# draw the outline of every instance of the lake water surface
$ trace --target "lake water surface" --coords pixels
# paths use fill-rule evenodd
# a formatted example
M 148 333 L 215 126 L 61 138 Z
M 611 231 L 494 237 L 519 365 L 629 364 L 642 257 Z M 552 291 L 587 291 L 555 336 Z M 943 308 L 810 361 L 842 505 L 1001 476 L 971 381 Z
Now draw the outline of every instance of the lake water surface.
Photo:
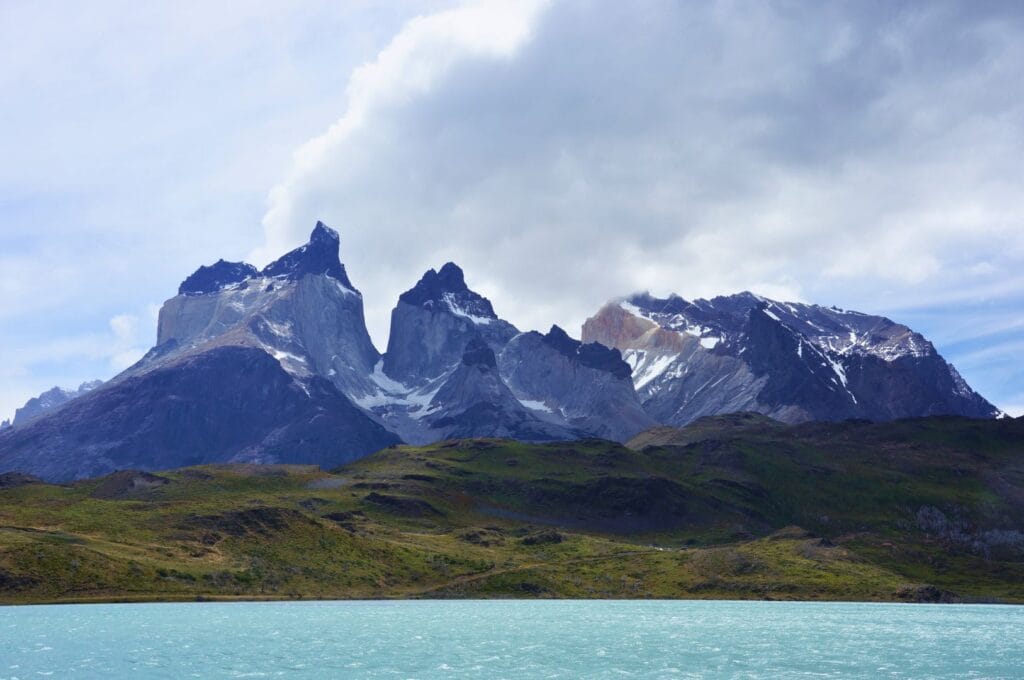
M 677 678 L 700 677 L 757 678 L 928 678 L 933 677 L 1024 678 L 1024 607 L 1013 606 L 681 601 L 380 601 L 372 602 L 235 603 L 71 605 L 0 608 L 0 678 L 312 678 Z

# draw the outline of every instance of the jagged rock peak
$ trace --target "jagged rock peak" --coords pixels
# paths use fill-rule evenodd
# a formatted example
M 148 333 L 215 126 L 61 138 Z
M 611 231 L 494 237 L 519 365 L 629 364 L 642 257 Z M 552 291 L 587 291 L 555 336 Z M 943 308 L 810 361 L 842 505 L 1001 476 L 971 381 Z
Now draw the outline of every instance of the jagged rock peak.
M 493 351 L 481 337 L 475 337 L 469 341 L 463 353 L 462 360 L 463 365 L 474 366 L 485 368 L 496 368 L 497 364 L 495 355 Z
M 438 271 L 431 269 L 424 274 L 414 287 L 400 296 L 400 302 L 430 309 L 445 309 L 458 316 L 466 317 L 476 321 L 489 321 L 497 318 L 492 306 L 488 299 L 469 289 L 465 282 L 463 270 L 452 262 L 448 262 Z
M 597 342 L 583 343 L 570 337 L 563 329 L 553 324 L 548 333 L 542 337 L 543 342 L 569 358 L 575 358 L 583 366 L 608 372 L 621 379 L 628 378 L 631 373 L 630 367 L 622 358 L 619 350 L 606 347 Z
M 307 275 L 328 275 L 341 283 L 348 289 L 355 290 L 347 276 L 346 270 L 339 257 L 340 238 L 337 232 L 318 220 L 310 236 L 308 243 L 289 252 L 263 269 L 262 275 L 269 277 L 286 277 L 290 280 L 295 280 Z
M 183 281 L 178 290 L 179 295 L 200 295 L 218 292 L 230 286 L 241 284 L 256 276 L 285 277 L 290 280 L 296 280 L 310 274 L 320 274 L 330 276 L 352 291 L 357 292 L 348 279 L 344 266 L 339 260 L 340 239 L 337 232 L 318 221 L 306 244 L 290 252 L 268 265 L 261 271 L 246 262 L 229 262 L 221 259 L 212 265 L 202 266 Z
M 200 295 L 218 291 L 229 285 L 241 282 L 258 274 L 257 268 L 244 262 L 229 262 L 221 259 L 212 265 L 199 267 L 195 272 L 185 279 L 179 287 L 178 293 L 188 295 Z
M 104 382 L 100 380 L 85 381 L 76 389 L 66 389 L 59 387 L 54 387 L 29 400 L 20 408 L 16 409 L 12 425 L 21 425 L 101 386 Z

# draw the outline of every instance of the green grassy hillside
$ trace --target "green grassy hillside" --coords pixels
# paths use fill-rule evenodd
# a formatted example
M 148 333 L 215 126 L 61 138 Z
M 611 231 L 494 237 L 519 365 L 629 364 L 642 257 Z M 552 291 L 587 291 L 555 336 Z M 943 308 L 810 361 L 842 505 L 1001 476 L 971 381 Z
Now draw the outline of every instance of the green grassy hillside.
M 46 485 L 12 475 L 0 476 L 0 602 L 21 602 L 225 598 L 546 597 L 670 597 L 1024 602 L 1024 422 L 935 418 L 885 424 L 849 423 L 787 427 L 753 415 L 708 418 L 682 430 L 662 428 L 645 433 L 625 446 L 598 440 L 537 445 L 479 439 L 388 449 L 334 472 L 301 466 L 208 466 L 157 473 L 124 472 L 67 486 Z

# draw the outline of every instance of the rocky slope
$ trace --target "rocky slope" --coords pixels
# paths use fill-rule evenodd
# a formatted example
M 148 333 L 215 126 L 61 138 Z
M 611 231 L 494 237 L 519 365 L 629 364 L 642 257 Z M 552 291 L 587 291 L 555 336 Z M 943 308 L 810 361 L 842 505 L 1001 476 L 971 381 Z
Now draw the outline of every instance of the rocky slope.
M 596 343 L 585 344 L 571 338 L 556 325 L 546 334 L 531 332 L 520 334 L 509 341 L 498 357 L 498 366 L 511 390 L 522 402 L 547 413 L 568 427 L 602 438 L 623 441 L 640 431 L 654 426 L 658 422 L 642 409 L 630 378 L 630 367 L 622 359 L 619 351 Z
M 862 418 L 880 421 L 912 416 L 953 415 L 987 418 L 998 416 L 998 410 L 972 390 L 924 337 L 886 318 L 814 305 L 776 302 L 748 293 L 690 302 L 676 296 L 661 300 L 645 294 L 607 305 L 584 323 L 583 339 L 619 349 L 632 369 L 633 382 L 646 411 L 662 424 L 683 425 L 702 416 L 739 411 L 760 412 L 786 422 Z

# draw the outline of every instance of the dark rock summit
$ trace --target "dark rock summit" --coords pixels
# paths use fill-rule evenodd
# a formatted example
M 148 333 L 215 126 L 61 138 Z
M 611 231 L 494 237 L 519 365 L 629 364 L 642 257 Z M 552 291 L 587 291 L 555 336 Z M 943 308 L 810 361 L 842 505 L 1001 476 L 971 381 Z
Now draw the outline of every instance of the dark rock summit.
M 448 262 L 438 271 L 431 269 L 426 272 L 413 288 L 400 295 L 399 301 L 412 305 L 429 308 L 435 305 L 444 305 L 451 313 L 461 313 L 467 316 L 490 319 L 496 319 L 497 317 L 489 300 L 469 289 L 465 282 L 463 270 L 452 262 Z
M 337 232 L 318 221 L 311 235 L 308 243 L 286 254 L 263 269 L 262 273 L 263 277 L 285 277 L 290 280 L 296 280 L 308 275 L 323 275 L 328 276 L 342 283 L 348 289 L 355 290 L 348 278 L 345 268 L 339 258 L 340 238 Z
M 258 275 L 258 270 L 252 265 L 242 262 L 228 262 L 222 259 L 212 265 L 199 267 L 197 271 L 185 279 L 179 287 L 178 293 L 185 295 L 201 295 L 215 292 L 229 285 L 240 283 L 250 278 Z
M 205 295 L 219 292 L 230 286 L 235 286 L 260 277 L 269 278 L 283 278 L 290 281 L 295 281 L 309 275 L 325 275 L 337 280 L 348 289 L 355 291 L 339 258 L 340 238 L 337 232 L 318 221 L 306 244 L 291 251 L 268 265 L 261 271 L 246 262 L 228 262 L 222 259 L 211 265 L 201 267 L 183 281 L 179 288 L 179 295 Z M 273 286 L 263 282 L 261 285 Z
M 560 327 L 553 325 L 548 333 L 541 338 L 543 342 L 571 360 L 577 361 L 580 366 L 605 371 L 620 379 L 627 378 L 631 375 L 630 367 L 622 359 L 621 354 L 618 350 L 606 347 L 596 342 L 586 343 L 573 339 Z
M 477 366 L 483 369 L 495 369 L 497 365 L 496 359 L 494 353 L 488 345 L 480 338 L 474 338 L 467 343 L 462 358 L 461 363 L 466 366 Z

